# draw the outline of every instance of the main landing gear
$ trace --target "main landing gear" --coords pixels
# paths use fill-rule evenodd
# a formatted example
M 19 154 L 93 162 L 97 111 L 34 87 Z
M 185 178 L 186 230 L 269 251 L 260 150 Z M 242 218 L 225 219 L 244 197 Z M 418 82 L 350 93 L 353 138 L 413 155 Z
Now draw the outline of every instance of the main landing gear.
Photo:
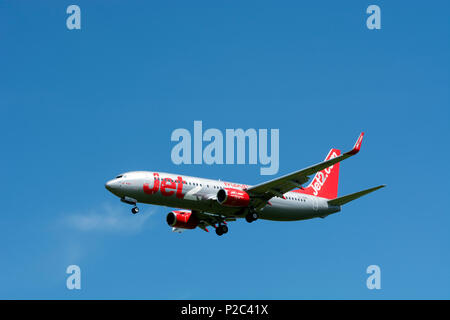
M 228 227 L 224 224 L 219 224 L 216 228 L 216 234 L 220 236 L 227 233 L 228 231 Z
M 250 223 L 257 220 L 258 218 L 259 217 L 257 212 L 256 211 L 252 211 L 248 213 L 245 217 L 245 218 L 248 223 Z

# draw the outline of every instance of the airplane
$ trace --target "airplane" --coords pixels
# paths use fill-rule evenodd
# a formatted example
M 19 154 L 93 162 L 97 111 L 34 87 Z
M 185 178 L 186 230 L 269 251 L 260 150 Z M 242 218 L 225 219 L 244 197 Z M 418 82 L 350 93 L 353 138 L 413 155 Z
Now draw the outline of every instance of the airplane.
M 126 172 L 117 176 L 106 183 L 105 187 L 123 202 L 134 206 L 131 210 L 133 214 L 140 212 L 137 203 L 141 203 L 180 208 L 168 213 L 166 217 L 167 223 L 175 233 L 197 228 L 209 232 L 208 227 L 214 228 L 217 235 L 221 236 L 229 231 L 226 223 L 243 217 L 249 224 L 259 219 L 279 221 L 288 221 L 303 220 L 320 217 L 324 218 L 341 210 L 341 206 L 386 186 L 382 185 L 339 197 L 337 197 L 340 162 L 356 154 L 360 151 L 364 133 L 362 132 L 351 150 L 343 154 L 337 149 L 331 149 L 324 161 L 301 170 L 253 186 L 249 185 L 161 172 L 139 171 Z M 305 188 L 303 186 L 315 174 L 311 182 Z

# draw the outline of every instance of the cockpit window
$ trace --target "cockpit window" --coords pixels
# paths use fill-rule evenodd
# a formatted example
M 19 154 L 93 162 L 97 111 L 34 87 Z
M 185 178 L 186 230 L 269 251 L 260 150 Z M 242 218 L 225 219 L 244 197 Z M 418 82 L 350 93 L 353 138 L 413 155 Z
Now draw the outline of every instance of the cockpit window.
M 123 175 L 119 175 L 115 178 L 118 179 L 123 177 Z

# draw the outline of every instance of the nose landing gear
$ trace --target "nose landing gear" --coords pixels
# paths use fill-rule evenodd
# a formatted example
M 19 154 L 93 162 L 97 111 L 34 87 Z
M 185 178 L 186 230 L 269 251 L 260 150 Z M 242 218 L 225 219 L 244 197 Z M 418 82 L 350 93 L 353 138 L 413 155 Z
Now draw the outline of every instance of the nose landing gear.
M 126 197 L 121 198 L 121 201 L 128 204 L 133 205 L 133 209 L 132 207 L 131 211 L 133 214 L 137 214 L 139 212 L 139 208 L 135 205 L 137 204 L 137 200 L 129 197 L 124 196 Z
M 137 214 L 139 212 L 139 208 L 136 206 L 132 208 L 131 211 L 133 214 Z

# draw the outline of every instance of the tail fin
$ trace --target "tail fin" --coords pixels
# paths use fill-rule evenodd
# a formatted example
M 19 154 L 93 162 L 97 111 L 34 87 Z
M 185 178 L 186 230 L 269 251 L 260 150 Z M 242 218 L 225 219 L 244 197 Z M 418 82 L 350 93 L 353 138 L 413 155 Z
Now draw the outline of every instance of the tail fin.
M 351 194 L 344 196 L 331 200 L 328 201 L 328 204 L 335 206 L 340 206 L 357 199 L 365 195 L 377 190 L 386 186 L 387 185 L 381 185 L 379 186 L 361 191 Z
M 306 188 L 298 190 L 295 190 L 295 192 L 316 196 L 328 199 L 336 199 L 338 191 L 339 169 L 339 164 L 341 163 L 337 163 L 321 171 L 317 172 L 310 184 Z M 336 149 L 331 149 L 326 158 L 325 161 L 336 157 L 341 154 L 340 150 Z

